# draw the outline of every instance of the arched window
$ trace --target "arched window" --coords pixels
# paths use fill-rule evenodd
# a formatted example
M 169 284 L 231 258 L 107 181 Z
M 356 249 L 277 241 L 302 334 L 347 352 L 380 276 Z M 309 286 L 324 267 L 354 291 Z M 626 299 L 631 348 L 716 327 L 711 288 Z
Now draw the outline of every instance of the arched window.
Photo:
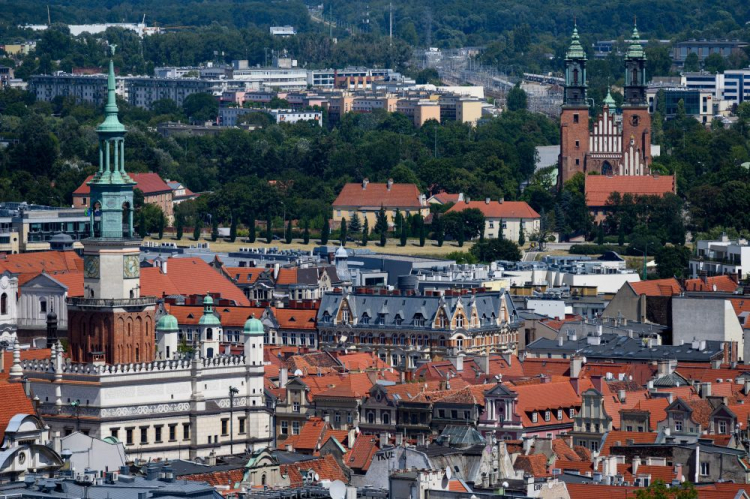
M 410 340 L 410 345 L 412 345 L 412 346 L 416 345 L 416 335 L 411 335 Z
M 261 477 L 261 485 L 264 486 L 268 483 L 266 483 L 267 481 L 266 475 L 264 472 Z
M 632 71 L 632 84 L 637 84 L 638 80 L 638 71 L 635 67 Z
M 579 76 L 579 72 L 577 68 L 576 67 L 573 71 L 573 85 L 577 86 L 578 84 Z
M 458 314 L 456 320 L 456 326 L 459 328 L 463 328 L 464 326 L 464 316 L 460 314 Z
M 607 161 L 605 161 L 602 165 L 601 171 L 602 175 L 609 176 L 613 175 L 613 168 L 611 164 Z
M 388 425 L 389 423 L 390 425 L 390 413 L 388 412 L 383 412 L 381 417 L 382 419 L 382 424 Z
M 379 337 L 379 344 L 381 345 L 385 345 L 386 343 L 386 339 L 385 334 L 381 333 Z
M 367 418 L 368 424 L 374 424 L 374 418 L 375 420 L 374 413 L 372 412 L 368 412 Z
M 213 340 L 213 332 L 212 328 L 207 328 L 206 333 L 206 339 L 209 340 Z
M 0 297 L 0 314 L 5 315 L 8 313 L 8 298 L 7 293 L 3 293 Z

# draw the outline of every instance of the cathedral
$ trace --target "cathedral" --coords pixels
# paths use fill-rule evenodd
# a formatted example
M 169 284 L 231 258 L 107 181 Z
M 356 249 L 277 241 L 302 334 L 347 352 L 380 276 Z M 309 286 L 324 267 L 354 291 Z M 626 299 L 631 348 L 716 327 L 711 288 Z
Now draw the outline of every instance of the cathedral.
M 561 190 L 564 183 L 580 172 L 587 174 L 594 172 L 607 176 L 645 176 L 650 174 L 651 154 L 651 122 L 647 103 L 646 56 L 639 39 L 638 31 L 635 26 L 625 58 L 625 81 L 621 120 L 617 116 L 614 100 L 609 93 L 603 103 L 603 111 L 590 128 L 589 115 L 592 102 L 587 96 L 586 54 L 582 47 L 576 26 L 573 32 L 572 40 L 565 57 L 565 75 L 564 98 L 560 120 L 560 153 L 558 163 L 558 185 Z

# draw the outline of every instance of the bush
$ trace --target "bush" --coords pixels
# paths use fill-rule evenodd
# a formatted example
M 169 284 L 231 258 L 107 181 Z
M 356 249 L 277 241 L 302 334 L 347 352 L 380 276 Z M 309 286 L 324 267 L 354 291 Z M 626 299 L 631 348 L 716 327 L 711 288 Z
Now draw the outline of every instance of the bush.
M 581 255 L 597 255 L 602 254 L 608 251 L 613 251 L 624 255 L 627 249 L 628 248 L 620 246 L 603 244 L 605 245 L 591 244 L 582 244 L 578 245 L 572 245 L 569 251 L 570 254 Z

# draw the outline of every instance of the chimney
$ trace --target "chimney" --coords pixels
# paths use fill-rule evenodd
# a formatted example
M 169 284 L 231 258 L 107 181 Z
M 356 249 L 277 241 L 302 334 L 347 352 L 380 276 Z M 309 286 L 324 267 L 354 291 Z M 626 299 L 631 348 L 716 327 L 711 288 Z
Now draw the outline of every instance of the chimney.
M 212 450 L 208 455 L 206 464 L 211 467 L 216 466 L 216 455 L 215 451 Z
M 452 363 L 455 368 L 457 372 L 463 372 L 463 365 L 464 355 L 462 354 L 453 354 L 455 355 L 451 355 L 447 356 L 447 360 L 448 360 Z
M 660 378 L 671 374 L 670 363 L 669 359 L 661 359 L 657 361 L 657 376 Z
M 162 274 L 166 275 L 167 273 L 167 259 L 163 259 L 161 263 L 161 270 Z
M 502 352 L 501 351 L 501 355 L 509 367 L 512 365 L 512 358 L 513 354 L 510 350 L 506 350 Z
M 476 356 L 475 359 L 481 371 L 485 374 L 490 374 L 490 358 L 489 354 L 483 354 L 485 355 Z
M 284 367 L 280 369 L 279 382 L 279 388 L 284 388 L 286 385 L 288 381 L 288 368 Z
M 365 190 L 369 182 L 369 180 L 368 178 L 364 178 L 362 181 L 362 189 Z
M 491 198 L 487 197 L 485 199 L 485 204 L 489 205 L 488 204 L 490 203 L 490 199 Z
M 600 375 L 594 375 L 596 376 L 591 376 L 591 381 L 594 388 L 601 393 L 603 393 L 603 387 L 604 381 L 602 376 Z
M 387 182 L 387 190 L 390 191 L 393 184 L 393 179 L 391 178 L 389 178 Z
M 500 204 L 503 204 L 504 202 L 504 197 L 500 197 L 498 200 L 499 205 Z
M 706 399 L 711 396 L 712 392 L 712 386 L 711 382 L 702 382 L 704 383 L 700 383 L 700 394 L 701 398 Z
M 744 382 L 743 393 L 744 395 L 748 395 L 749 392 L 750 394 L 750 378 L 745 378 Z
M 682 465 L 681 463 L 677 463 L 674 467 L 675 479 L 682 483 L 683 479 L 683 474 Z
M 386 432 L 382 432 L 384 433 L 380 433 L 379 440 L 379 445 L 380 449 L 382 449 L 386 447 L 389 443 L 388 433 Z
M 287 452 L 293 452 L 294 450 L 293 446 L 290 444 L 286 444 L 285 448 Z
M 395 438 L 395 444 L 397 447 L 401 447 L 403 443 L 403 434 L 401 433 L 396 433 Z
M 557 339 L 558 347 L 562 347 L 564 342 L 564 337 L 561 335 L 559 335 Z
M 640 457 L 636 456 L 634 456 L 632 460 L 632 475 L 636 477 L 638 469 L 641 464 L 641 462 Z
M 354 446 L 354 443 L 356 439 L 356 432 L 353 426 L 348 431 L 347 439 L 348 441 L 348 447 L 351 448 Z

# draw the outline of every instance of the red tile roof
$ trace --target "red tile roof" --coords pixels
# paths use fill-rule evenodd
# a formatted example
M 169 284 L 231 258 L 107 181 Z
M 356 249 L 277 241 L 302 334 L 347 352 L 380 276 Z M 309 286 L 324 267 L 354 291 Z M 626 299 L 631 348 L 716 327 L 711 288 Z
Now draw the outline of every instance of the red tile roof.
M 459 492 L 466 493 L 470 492 L 464 484 L 464 483 L 459 480 L 453 479 L 455 480 L 450 480 L 448 484 L 448 490 L 454 492 Z
M 365 435 L 359 435 L 356 439 L 350 451 L 344 456 L 344 462 L 348 467 L 361 472 L 367 472 L 374 456 L 379 449 L 376 437 Z
M 656 296 L 671 296 L 678 295 L 682 290 L 682 289 L 678 281 L 674 278 L 670 278 L 666 279 L 652 280 L 629 283 L 625 283 L 631 286 L 637 295 Z
M 329 426 L 323 419 L 315 417 L 308 419 L 302 427 L 294 445 L 294 450 L 311 451 L 318 451 L 318 446 L 323 444 L 323 437 Z
M 224 270 L 229 278 L 232 279 L 239 284 L 252 284 L 258 279 L 263 272 L 267 271 L 269 270 L 264 268 L 244 267 L 224 267 Z
M 433 195 L 432 198 L 442 204 L 452 203 L 456 203 L 460 200 L 461 194 L 453 194 L 443 191 Z
M 531 377 L 541 376 L 541 374 L 552 375 L 559 375 L 561 376 L 568 375 L 570 370 L 570 360 L 566 359 L 555 359 L 533 358 L 528 357 L 523 361 L 523 370 L 525 375 Z
M 660 480 L 669 485 L 676 476 L 674 471 L 674 467 L 670 466 L 652 465 L 639 465 L 637 469 L 637 475 L 646 474 L 651 475 L 651 481 Z
M 618 192 L 622 195 L 629 194 L 638 196 L 653 195 L 662 196 L 667 193 L 676 193 L 675 176 L 617 176 L 587 175 L 585 181 L 585 189 L 587 206 L 594 207 L 604 207 L 613 192 Z
M 561 320 L 553 319 L 543 320 L 542 323 L 548 327 L 556 331 L 560 331 L 563 326 L 568 322 L 577 322 L 582 320 L 582 316 L 577 315 L 573 314 L 566 314 L 565 319 Z
M 498 218 L 509 219 L 513 218 L 530 219 L 535 219 L 540 218 L 540 215 L 524 201 L 506 201 L 502 202 L 492 201 L 488 203 L 484 201 L 471 201 L 469 202 L 463 202 L 456 204 L 449 209 L 447 213 L 454 212 L 459 212 L 468 209 L 479 209 L 483 214 L 485 218 L 500 219 Z
M 374 352 L 361 352 L 338 356 L 337 359 L 348 371 L 364 371 L 370 369 L 377 369 L 381 370 L 385 369 L 389 366 L 374 354 Z
M 521 417 L 524 428 L 528 428 L 553 424 L 559 424 L 572 423 L 568 409 L 573 407 L 580 408 L 581 400 L 566 377 L 566 382 L 553 382 L 507 387 L 518 393 L 517 406 L 517 411 Z M 544 421 L 543 411 L 551 410 L 551 422 Z M 562 409 L 562 421 L 557 420 L 557 409 Z M 532 422 L 532 412 L 538 412 L 537 422 Z M 583 388 L 583 379 L 581 393 L 589 387 Z
M 635 487 L 614 486 L 586 483 L 566 483 L 567 489 L 571 498 L 580 499 L 600 499 L 604 498 L 613 499 L 631 499 L 635 498 L 638 491 L 643 489 Z
M 293 268 L 280 268 L 276 280 L 276 285 L 286 285 L 295 284 L 298 282 L 297 273 L 297 267 Z
M 215 471 L 211 472 L 180 476 L 181 479 L 192 481 L 206 482 L 214 487 L 221 486 L 228 486 L 232 489 L 235 489 L 242 481 L 244 477 L 244 471 L 243 467 L 238 469 L 223 471 Z
M 552 447 L 553 451 L 559 460 L 576 461 L 581 461 L 581 457 L 570 447 L 566 441 L 560 438 L 552 439 Z
M 223 327 L 243 327 L 246 321 L 253 315 L 259 319 L 265 310 L 263 308 L 247 307 L 223 307 L 219 306 L 214 309 L 219 315 Z M 177 318 L 178 324 L 193 325 L 197 325 L 203 314 L 203 306 L 189 306 L 167 305 L 169 313 Z
M 657 433 L 653 432 L 638 432 L 616 431 L 610 431 L 607 435 L 604 443 L 600 452 L 600 455 L 605 456 L 610 454 L 611 447 L 616 446 L 624 446 L 628 445 L 628 440 L 633 440 L 633 443 L 637 444 L 642 443 L 653 443 L 656 441 Z
M 35 415 L 35 410 L 30 400 L 25 393 L 23 383 L 4 383 L 0 385 L 0 398 L 3 402 L 0 406 L 0 443 L 4 438 L 4 434 L 10 420 L 17 414 L 24 414 Z M 5 364 L 5 370 L 8 372 L 13 361 L 11 356 L 11 364 Z
M 362 207 L 378 209 L 382 206 L 389 209 L 397 208 L 406 209 L 418 209 L 423 207 L 420 201 L 420 192 L 415 184 L 393 184 L 389 190 L 386 183 L 375 183 L 369 182 L 363 190 L 362 183 L 347 183 L 333 203 L 334 208 Z
M 658 423 L 665 420 L 668 417 L 665 410 L 669 403 L 668 399 L 663 397 L 658 397 L 639 401 L 636 405 L 632 407 L 633 409 L 647 411 L 650 413 L 649 424 L 651 431 L 656 431 Z
M 51 349 L 40 349 L 20 350 L 20 356 L 21 360 L 43 360 L 50 359 Z M 3 362 L 5 367 L 4 371 L 0 371 L 0 380 L 7 380 L 9 377 L 9 372 L 10 368 L 13 364 L 13 351 L 4 351 L 0 353 L 3 355 Z M 1 437 L 0 442 L 2 442 Z
M 319 475 L 320 480 L 328 480 L 332 481 L 339 480 L 345 483 L 348 483 L 346 476 L 332 454 L 328 454 L 322 458 L 298 462 L 293 464 L 280 465 L 280 474 L 288 476 L 290 483 L 290 487 L 302 487 L 305 483 L 300 472 L 302 470 L 312 470 Z
M 518 456 L 513 464 L 515 470 L 522 471 L 526 474 L 532 475 L 535 477 L 542 477 L 549 476 L 547 469 L 547 457 L 543 454 L 537 454 L 533 455 L 522 455 Z
M 219 294 L 224 299 L 233 300 L 239 306 L 250 306 L 249 300 L 237 286 L 197 256 L 189 258 L 169 258 L 167 262 L 167 274 L 162 273 L 159 267 L 141 268 L 141 295 L 160 297 L 168 295 L 181 295 L 185 296 L 198 295 L 204 295 L 209 292 Z
M 172 190 L 161 178 L 157 173 L 131 173 L 127 174 L 138 184 L 135 187 L 143 192 L 145 196 L 163 193 L 172 192 Z M 90 188 L 88 184 L 93 178 L 93 175 L 89 175 L 86 179 L 73 193 L 74 196 L 90 195 Z
M 700 278 L 685 280 L 685 291 L 698 291 L 709 292 L 713 291 L 731 293 L 737 289 L 738 285 L 733 279 L 726 275 L 720 275 L 706 278 L 705 282 Z
M 317 310 L 313 309 L 294 309 L 274 308 L 273 310 L 274 316 L 282 329 L 308 330 L 312 331 L 316 330 L 316 322 Z
M 68 289 L 68 297 L 83 297 L 84 293 L 84 276 L 82 272 L 75 271 L 75 272 L 56 274 L 51 277 L 67 287 Z
M 41 252 L 25 253 L 6 255 L 0 255 L 0 272 L 7 270 L 8 271 L 15 274 L 26 274 L 28 273 L 37 274 L 43 271 L 49 274 L 55 274 L 76 271 L 83 271 L 83 260 L 74 251 L 45 251 Z

